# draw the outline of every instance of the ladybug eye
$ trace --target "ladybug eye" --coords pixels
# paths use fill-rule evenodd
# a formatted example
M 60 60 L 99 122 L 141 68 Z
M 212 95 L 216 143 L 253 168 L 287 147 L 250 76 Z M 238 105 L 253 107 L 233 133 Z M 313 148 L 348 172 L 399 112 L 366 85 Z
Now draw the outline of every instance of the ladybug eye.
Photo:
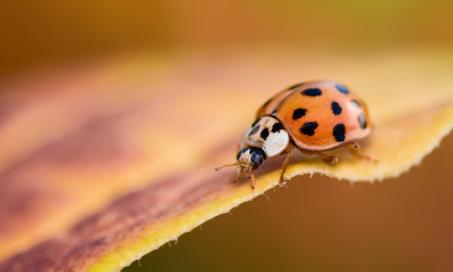
M 253 168 L 254 169 L 258 168 L 264 161 L 266 159 L 266 155 L 262 149 L 260 148 L 252 148 L 251 160 Z
M 251 157 L 251 160 L 253 164 L 253 167 L 256 168 L 260 165 L 261 165 L 264 160 L 262 156 L 261 155 L 257 153 L 253 153 Z

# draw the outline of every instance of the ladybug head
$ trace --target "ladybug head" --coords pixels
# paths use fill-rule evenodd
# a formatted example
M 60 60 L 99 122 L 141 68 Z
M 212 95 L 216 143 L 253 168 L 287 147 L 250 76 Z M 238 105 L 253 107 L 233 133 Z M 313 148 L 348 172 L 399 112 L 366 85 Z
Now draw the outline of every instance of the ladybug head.
M 257 169 L 264 161 L 267 157 L 266 154 L 262 148 L 258 147 L 255 147 L 247 146 L 238 151 L 237 160 L 239 167 L 239 171 L 241 175 L 249 171 L 250 169 L 253 170 Z
M 272 157 L 282 153 L 285 151 L 290 142 L 289 134 L 288 133 L 282 124 L 276 117 L 270 116 L 264 116 L 257 119 L 246 131 L 239 146 L 239 150 L 236 159 L 236 163 L 228 164 L 216 168 L 217 171 L 225 167 L 230 167 L 234 166 L 238 167 L 237 176 L 236 178 L 247 177 L 253 177 L 252 171 L 258 168 L 268 157 Z
M 267 156 L 263 149 L 259 147 L 246 146 L 239 150 L 237 157 L 237 162 L 235 163 L 223 165 L 214 169 L 217 171 L 225 167 L 238 166 L 237 170 L 237 174 L 235 178 L 236 180 L 245 177 L 253 177 L 252 171 L 256 169 L 263 163 Z

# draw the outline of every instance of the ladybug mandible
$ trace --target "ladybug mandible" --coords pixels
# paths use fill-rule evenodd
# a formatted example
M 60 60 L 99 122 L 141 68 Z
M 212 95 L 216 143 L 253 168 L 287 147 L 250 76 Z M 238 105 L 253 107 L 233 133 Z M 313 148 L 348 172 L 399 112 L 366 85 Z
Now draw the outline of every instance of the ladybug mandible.
M 250 177 L 250 185 L 254 189 L 256 184 L 254 175 L 252 171 L 256 169 L 269 157 L 273 157 L 280 154 L 286 154 L 283 164 L 280 179 L 280 185 L 286 182 L 284 175 L 290 160 L 291 155 L 295 147 L 304 153 L 318 156 L 328 163 L 334 164 L 338 161 L 338 157 L 325 154 L 324 152 L 340 147 L 347 146 L 352 154 L 360 158 L 375 161 L 375 160 L 359 152 L 360 147 L 356 141 L 367 137 L 371 131 L 370 121 L 367 108 L 364 102 L 356 96 L 345 86 L 335 81 L 322 80 L 304 82 L 293 85 L 276 94 L 262 105 L 257 112 L 255 120 L 249 129 L 247 129 L 240 143 L 236 163 L 224 166 L 238 166 L 237 179 L 246 176 Z

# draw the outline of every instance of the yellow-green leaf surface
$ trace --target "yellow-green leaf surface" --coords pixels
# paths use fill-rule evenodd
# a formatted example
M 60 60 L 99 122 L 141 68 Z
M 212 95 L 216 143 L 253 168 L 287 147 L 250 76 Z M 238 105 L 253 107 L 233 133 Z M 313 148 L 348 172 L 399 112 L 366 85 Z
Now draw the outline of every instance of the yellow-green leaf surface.
M 301 54 L 280 50 L 273 52 L 232 52 L 195 54 L 169 58 L 149 56 L 133 61 L 117 60 L 104 65 L 43 76 L 24 82 L 15 82 L 2 86 L 0 106 L 0 176 L 0 271 L 30 271 L 34 269 L 54 271 L 82 270 L 101 271 L 116 271 L 142 256 L 208 220 L 254 198 L 277 184 L 281 158 L 271 159 L 258 172 L 257 190 L 251 190 L 247 183 L 233 184 L 229 181 L 234 169 L 215 172 L 214 167 L 234 160 L 236 145 L 243 131 L 251 122 L 258 106 L 277 91 L 295 82 L 308 79 L 334 79 L 344 82 L 367 101 L 376 128 L 363 144 L 363 152 L 377 159 L 378 163 L 360 161 L 340 151 L 340 162 L 334 166 L 323 164 L 318 158 L 297 156 L 288 170 L 288 176 L 318 173 L 351 181 L 372 181 L 397 176 L 419 162 L 437 146 L 453 127 L 453 84 L 451 80 L 453 53 L 428 54 L 423 51 L 401 52 L 386 52 L 374 55 Z

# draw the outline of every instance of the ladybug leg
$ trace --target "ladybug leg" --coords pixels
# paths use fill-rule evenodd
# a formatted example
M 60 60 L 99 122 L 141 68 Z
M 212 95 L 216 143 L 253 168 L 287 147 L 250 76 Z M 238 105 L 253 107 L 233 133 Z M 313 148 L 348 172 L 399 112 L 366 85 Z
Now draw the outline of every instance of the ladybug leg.
M 319 153 L 316 153 L 324 162 L 329 164 L 334 165 L 339 162 L 339 157 L 335 155 L 329 155 L 321 152 L 317 152 Z
M 315 155 L 322 159 L 324 162 L 329 164 L 334 165 L 339 161 L 339 157 L 336 155 L 329 155 L 325 153 L 318 151 L 314 151 L 300 150 L 304 153 L 310 155 Z
M 252 172 L 252 168 L 249 168 L 248 172 L 250 180 L 250 185 L 253 190 L 256 188 L 256 181 L 255 176 Z
M 284 177 L 284 175 L 286 171 L 290 161 L 293 150 L 294 149 L 292 145 L 289 145 L 287 150 L 286 152 L 286 156 L 282 165 L 282 170 L 280 175 L 279 184 L 282 187 L 286 186 L 286 182 L 290 179 Z
M 369 161 L 375 163 L 379 162 L 375 159 L 361 152 L 361 148 L 359 144 L 356 142 L 355 142 L 348 145 L 349 150 L 352 155 L 360 159 Z

